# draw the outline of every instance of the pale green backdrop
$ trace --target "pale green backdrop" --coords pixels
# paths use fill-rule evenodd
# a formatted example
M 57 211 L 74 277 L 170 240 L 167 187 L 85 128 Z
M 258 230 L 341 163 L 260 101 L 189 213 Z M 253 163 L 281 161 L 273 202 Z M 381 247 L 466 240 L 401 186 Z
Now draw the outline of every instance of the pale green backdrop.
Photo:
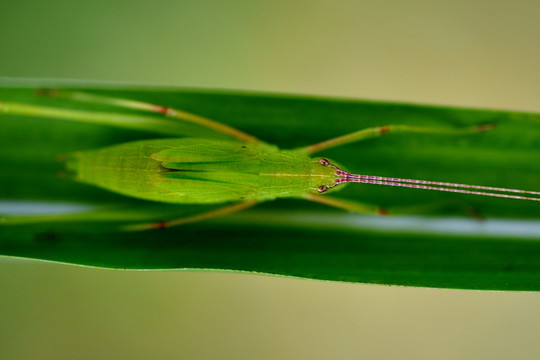
M 540 112 L 540 2 L 536 0 L 499 1 L 470 0 L 346 1 L 283 1 L 157 0 L 153 1 L 3 0 L 0 4 L 0 76 L 42 77 L 124 81 L 153 84 L 300 93 L 533 111 Z M 476 359 L 539 358 L 540 294 L 437 290 L 334 283 L 226 273 L 160 272 L 122 272 L 0 258 L 0 359 L 154 359 L 177 358 L 200 359 L 357 359 Z

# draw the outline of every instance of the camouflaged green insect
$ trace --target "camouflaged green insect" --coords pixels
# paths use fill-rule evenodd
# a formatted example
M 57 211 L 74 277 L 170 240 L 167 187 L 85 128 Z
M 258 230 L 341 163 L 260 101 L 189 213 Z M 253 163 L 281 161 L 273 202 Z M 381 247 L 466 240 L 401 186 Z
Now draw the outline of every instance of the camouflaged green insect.
M 330 148 L 375 137 L 390 132 L 461 135 L 478 133 L 492 129 L 493 125 L 485 124 L 459 129 L 440 127 L 419 127 L 403 125 L 387 125 L 364 129 L 312 145 L 290 150 L 284 150 L 224 124 L 190 113 L 167 107 L 131 100 L 65 90 L 39 90 L 40 95 L 149 112 L 162 115 L 147 117 L 109 112 L 82 111 L 15 103 L 0 102 L 0 113 L 44 117 L 141 129 L 151 129 L 159 126 L 163 134 L 176 137 L 181 133 L 179 121 L 194 123 L 227 136 L 231 140 L 217 140 L 190 137 L 147 140 L 125 143 L 90 151 L 78 152 L 67 157 L 66 165 L 77 180 L 131 197 L 161 202 L 183 204 L 225 204 L 220 209 L 182 218 L 125 226 L 123 230 L 132 231 L 169 227 L 203 220 L 243 210 L 261 202 L 282 198 L 300 198 L 361 213 L 385 215 L 392 212 L 372 205 L 333 198 L 328 193 L 342 189 L 344 184 L 354 182 L 527 200 L 540 201 L 540 198 L 522 196 L 522 194 L 540 195 L 540 192 L 453 183 L 352 174 L 341 169 L 339 165 L 325 158 L 311 158 L 312 154 Z

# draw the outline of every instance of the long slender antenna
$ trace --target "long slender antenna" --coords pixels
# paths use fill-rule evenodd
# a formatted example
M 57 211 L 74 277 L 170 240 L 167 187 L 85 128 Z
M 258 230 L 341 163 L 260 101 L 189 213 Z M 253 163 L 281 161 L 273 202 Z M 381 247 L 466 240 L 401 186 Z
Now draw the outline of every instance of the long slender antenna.
M 353 174 L 340 169 L 331 163 L 326 159 L 322 158 L 319 162 L 324 166 L 330 166 L 334 168 L 337 177 L 334 181 L 334 186 L 350 182 L 390 186 L 420 189 L 425 190 L 459 193 L 465 194 L 494 197 L 524 200 L 535 201 L 540 201 L 540 197 L 533 197 L 514 194 L 540 195 L 540 191 L 531 191 L 507 188 L 465 184 L 435 181 L 377 176 Z M 325 192 L 328 187 L 322 187 L 317 191 Z
M 482 190 L 501 192 L 507 192 L 527 194 L 540 195 L 540 192 L 532 191 L 528 191 L 515 189 L 495 187 L 454 183 L 433 181 L 410 179 L 406 179 L 390 177 L 373 176 L 369 175 L 363 175 L 351 174 L 340 169 L 336 169 L 336 175 L 341 176 L 348 178 L 355 178 L 360 179 L 380 181 L 387 182 L 395 182 L 415 184 L 428 185 L 432 185 L 448 187 L 465 188 L 469 189 Z M 400 185 L 381 184 L 381 185 L 398 186 Z
M 339 181 L 339 183 L 352 182 L 400 187 L 412 188 L 448 192 L 485 196 L 514 199 L 536 201 L 540 201 L 540 198 L 528 197 L 519 195 L 515 195 L 500 193 L 487 192 L 468 190 L 449 187 L 442 187 L 432 186 L 413 184 L 409 182 L 398 182 L 388 181 L 372 180 L 365 178 L 356 178 L 353 177 L 349 178 L 345 178 L 345 181 Z M 504 191 L 516 193 L 537 194 L 539 193 L 535 192 L 513 189 L 492 188 L 495 189 L 503 189 L 494 191 Z M 469 187 L 477 189 L 489 188 L 491 187 L 485 187 L 473 185 L 459 184 L 454 184 L 460 187 Z M 402 179 L 407 180 L 418 181 L 416 180 L 408 179 Z M 420 182 L 423 182 L 423 180 L 417 180 Z

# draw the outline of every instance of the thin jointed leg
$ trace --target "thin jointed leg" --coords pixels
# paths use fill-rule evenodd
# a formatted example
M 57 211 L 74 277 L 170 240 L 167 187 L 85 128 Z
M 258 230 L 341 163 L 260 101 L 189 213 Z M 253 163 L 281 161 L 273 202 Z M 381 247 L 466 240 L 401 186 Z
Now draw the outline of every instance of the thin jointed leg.
M 307 200 L 338 208 L 361 214 L 370 215 L 397 215 L 420 214 L 426 214 L 449 207 L 458 209 L 470 216 L 474 218 L 481 219 L 481 215 L 469 206 L 455 201 L 446 201 L 427 204 L 402 207 L 383 208 L 376 205 L 353 201 L 334 198 L 330 196 L 323 196 L 315 194 L 306 194 L 302 197 Z
M 260 143 L 258 139 L 241 131 L 226 125 L 198 115 L 172 108 L 134 100 L 118 98 L 68 90 L 44 89 L 38 92 L 40 95 L 65 99 L 96 104 L 100 104 L 150 112 L 164 115 L 167 117 L 192 123 L 208 128 L 227 135 L 243 142 L 250 143 Z
M 209 219 L 234 213 L 251 207 L 258 203 L 255 201 L 245 201 L 243 202 L 235 203 L 210 211 L 200 214 L 180 218 L 157 222 L 145 223 L 124 226 L 120 229 L 123 231 L 138 231 L 154 229 L 166 228 Z
M 351 211 L 362 214 L 371 215 L 388 215 L 388 210 L 379 207 L 375 205 L 352 201 L 343 200 L 335 198 L 328 196 L 323 196 L 309 193 L 302 196 L 304 199 L 315 202 L 330 206 L 339 208 Z
M 138 130 L 142 130 L 169 135 L 186 136 L 185 130 L 175 122 L 161 118 L 148 116 L 123 114 L 108 112 L 85 111 L 25 104 L 9 102 L 0 102 L 0 114 L 16 115 L 57 119 L 78 122 L 111 126 Z
M 310 154 L 331 148 L 380 136 L 383 134 L 391 132 L 435 134 L 452 135 L 462 135 L 478 133 L 492 129 L 495 125 L 491 124 L 483 124 L 475 126 L 455 129 L 454 128 L 440 127 L 427 127 L 403 125 L 391 125 L 381 126 L 364 129 L 348 134 L 334 138 L 318 143 L 309 146 L 296 149 L 298 151 L 309 155 Z

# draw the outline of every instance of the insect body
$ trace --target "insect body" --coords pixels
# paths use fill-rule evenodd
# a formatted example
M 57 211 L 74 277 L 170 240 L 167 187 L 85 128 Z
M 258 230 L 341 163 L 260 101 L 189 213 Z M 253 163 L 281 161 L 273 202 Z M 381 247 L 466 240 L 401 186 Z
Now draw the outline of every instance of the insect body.
M 262 201 L 271 200 L 281 197 L 301 197 L 308 193 L 318 193 L 322 189 L 334 186 L 337 175 L 332 167 L 321 165 L 320 159 L 313 159 L 306 155 L 295 151 L 280 150 L 275 146 L 264 144 L 245 144 L 238 142 L 191 138 L 149 140 L 127 143 L 101 149 L 75 154 L 68 163 L 68 167 L 74 172 L 78 180 L 129 196 L 154 201 L 187 204 L 223 203 L 237 201 Z
M 540 195 L 540 192 L 453 183 L 352 174 L 325 158 L 312 158 L 312 154 L 330 148 L 378 136 L 390 132 L 461 135 L 479 133 L 494 128 L 490 123 L 459 129 L 440 127 L 419 127 L 404 125 L 388 125 L 364 129 L 302 148 L 283 150 L 261 141 L 250 135 L 212 120 L 171 108 L 130 100 L 64 90 L 41 90 L 40 94 L 73 100 L 139 110 L 163 115 L 151 117 L 104 112 L 100 113 L 0 102 L 0 113 L 54 118 L 75 121 L 97 123 L 127 128 L 152 129 L 169 136 L 178 136 L 181 122 L 191 122 L 227 136 L 230 140 L 214 140 L 203 138 L 179 137 L 131 142 L 94 150 L 75 153 L 68 157 L 66 166 L 78 180 L 131 197 L 162 202 L 184 204 L 225 204 L 220 209 L 182 218 L 127 226 L 124 230 L 141 230 L 173 226 L 224 215 L 244 209 L 261 202 L 283 197 L 300 198 L 361 213 L 386 215 L 389 211 L 373 205 L 334 198 L 326 194 L 340 189 L 351 182 L 412 188 L 527 200 L 540 201 L 539 197 L 531 197 L 523 195 Z

